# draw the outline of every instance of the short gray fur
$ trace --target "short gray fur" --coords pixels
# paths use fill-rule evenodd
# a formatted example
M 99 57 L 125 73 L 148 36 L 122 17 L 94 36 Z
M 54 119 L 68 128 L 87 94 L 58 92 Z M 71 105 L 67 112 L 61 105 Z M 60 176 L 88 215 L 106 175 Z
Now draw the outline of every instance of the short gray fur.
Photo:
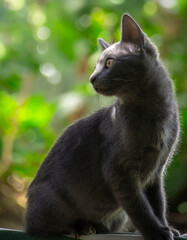
M 166 208 L 165 193 L 163 185 L 163 179 L 168 165 L 171 160 L 177 144 L 179 135 L 179 115 L 172 82 L 165 68 L 160 59 L 156 48 L 150 41 L 138 25 L 127 13 L 122 16 L 122 36 L 120 42 L 111 45 L 100 39 L 102 51 L 90 80 L 94 88 L 98 93 L 108 96 L 116 96 L 117 100 L 113 105 L 101 109 L 69 126 L 56 142 L 43 162 L 28 190 L 28 202 L 26 218 L 26 231 L 31 234 L 43 236 L 52 236 L 66 234 L 74 234 L 78 236 L 91 233 L 110 233 L 127 231 L 130 226 L 129 218 L 135 227 L 143 236 L 147 240 L 172 240 L 174 235 L 178 236 L 179 232 L 170 227 L 166 219 Z

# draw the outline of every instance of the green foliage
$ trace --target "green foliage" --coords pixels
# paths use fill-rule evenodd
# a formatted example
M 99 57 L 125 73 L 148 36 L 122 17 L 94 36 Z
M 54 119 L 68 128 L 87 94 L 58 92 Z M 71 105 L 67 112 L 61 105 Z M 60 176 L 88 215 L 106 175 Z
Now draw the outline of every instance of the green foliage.
M 46 127 L 46 126 L 50 120 L 51 119 L 54 107 L 46 104 L 44 100 L 39 96 L 34 96 L 35 95 L 32 96 L 26 100 L 22 108 L 20 109 L 18 119 L 20 126 L 20 128 L 24 130 L 30 128 L 42 128 Z
M 65 0 L 49 1 L 3 0 L 0 9 L 0 151 L 1 155 L 0 162 L 1 166 L 6 166 L 0 173 L 0 177 L 6 179 L 12 174 L 16 174 L 22 178 L 27 177 L 29 182 L 34 176 L 40 164 L 53 143 L 63 129 L 73 121 L 102 106 L 101 102 L 108 103 L 112 100 L 101 97 L 98 99 L 88 81 L 90 75 L 94 67 L 98 55 L 97 38 L 101 37 L 110 42 L 120 40 L 120 21 L 122 13 L 127 12 L 134 17 L 153 42 L 158 46 L 162 59 L 169 69 L 176 86 L 176 91 L 181 113 L 181 123 L 183 131 L 180 146 L 174 162 L 170 166 L 167 178 L 167 189 L 170 201 L 179 204 L 178 211 L 182 213 L 186 210 L 186 199 L 178 200 L 181 193 L 187 191 L 187 78 L 187 50 L 186 46 L 187 40 L 187 0 L 172 1 L 134 0 L 129 1 L 121 0 Z M 8 151 L 8 158 L 3 154 Z
M 0 107 L 0 114 L 1 118 L 0 119 L 0 123 L 1 131 L 4 133 L 8 131 L 9 129 L 10 124 L 12 116 L 15 114 L 17 108 L 17 104 L 15 100 L 6 92 L 0 92 L 0 100 L 1 98 Z

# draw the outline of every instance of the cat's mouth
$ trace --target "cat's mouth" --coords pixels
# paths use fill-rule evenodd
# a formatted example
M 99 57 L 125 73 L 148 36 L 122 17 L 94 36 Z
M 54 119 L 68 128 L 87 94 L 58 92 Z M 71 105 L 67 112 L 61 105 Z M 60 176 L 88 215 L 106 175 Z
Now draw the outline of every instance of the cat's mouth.
M 96 82 L 92 83 L 92 85 L 95 91 L 99 93 L 107 92 L 111 90 L 111 87 L 107 85 L 109 84 L 103 84 L 95 83 Z
M 99 92 L 99 89 L 100 88 L 96 87 L 94 88 L 96 92 Z
M 94 90 L 97 92 L 105 91 L 106 89 L 107 88 L 95 87 L 94 86 Z
M 114 93 L 111 89 L 102 87 L 94 87 L 94 90 L 98 93 L 103 95 L 108 96 L 114 95 Z

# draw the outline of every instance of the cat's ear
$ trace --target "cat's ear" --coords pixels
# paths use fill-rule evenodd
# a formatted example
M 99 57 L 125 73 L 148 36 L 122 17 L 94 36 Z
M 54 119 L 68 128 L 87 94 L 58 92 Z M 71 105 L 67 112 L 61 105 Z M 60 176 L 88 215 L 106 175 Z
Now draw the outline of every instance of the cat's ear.
M 104 50 L 110 46 L 110 44 L 103 40 L 104 39 L 98 38 L 98 42 L 101 47 L 102 50 Z
M 131 16 L 127 14 L 124 14 L 122 17 L 122 24 L 121 22 L 122 31 L 121 42 L 130 43 L 135 45 L 136 47 L 141 49 L 143 47 L 144 41 L 144 35 L 140 27 L 139 26 Z

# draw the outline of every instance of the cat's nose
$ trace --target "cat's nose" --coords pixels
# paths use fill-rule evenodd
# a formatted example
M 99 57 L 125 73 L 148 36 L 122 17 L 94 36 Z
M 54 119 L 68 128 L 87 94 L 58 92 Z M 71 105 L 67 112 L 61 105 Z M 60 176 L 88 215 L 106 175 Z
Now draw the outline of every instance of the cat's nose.
M 96 75 L 94 74 L 93 76 L 93 73 L 90 77 L 90 79 L 89 79 L 92 84 L 94 83 L 96 79 Z

